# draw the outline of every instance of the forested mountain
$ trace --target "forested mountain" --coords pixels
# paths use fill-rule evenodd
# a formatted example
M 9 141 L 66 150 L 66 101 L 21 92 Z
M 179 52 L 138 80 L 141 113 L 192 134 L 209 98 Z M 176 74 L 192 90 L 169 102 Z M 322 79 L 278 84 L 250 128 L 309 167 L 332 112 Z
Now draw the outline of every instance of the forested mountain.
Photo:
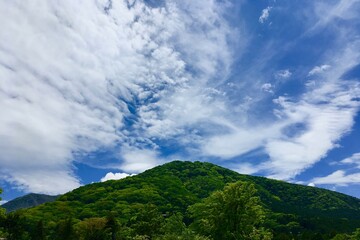
M 137 239 L 132 237 L 140 235 L 147 236 L 151 239 L 166 239 L 153 237 L 165 231 L 163 223 L 175 216 L 179 216 L 181 226 L 190 226 L 189 230 L 198 232 L 192 228 L 196 215 L 193 206 L 201 203 L 205 204 L 210 200 L 205 200 L 215 191 L 224 189 L 227 184 L 239 181 L 254 186 L 254 194 L 258 197 L 265 214 L 262 227 L 272 233 L 274 239 L 331 239 L 338 233 L 350 233 L 360 227 L 360 200 L 356 198 L 339 193 L 323 189 L 293 184 L 261 177 L 243 175 L 210 163 L 174 161 L 154 168 L 132 177 L 87 185 L 74 190 L 59 197 L 56 201 L 43 204 L 33 208 L 23 210 L 18 213 L 20 218 L 25 219 L 28 225 L 36 226 L 41 222 L 50 236 L 59 228 L 58 224 L 68 221 L 79 228 L 96 223 L 88 223 L 89 219 L 97 219 L 114 218 L 120 224 L 119 239 Z M 188 238 L 192 239 L 208 239 L 206 238 Z M 211 237 L 210 232 L 206 237 Z M 249 199 L 253 199 L 250 195 Z
M 0 206 L 6 210 L 6 212 L 10 212 L 21 209 L 26 208 L 34 207 L 44 203 L 49 202 L 55 201 L 55 199 L 59 197 L 58 196 L 54 196 L 43 194 L 39 194 L 31 193 L 24 196 L 16 198 Z

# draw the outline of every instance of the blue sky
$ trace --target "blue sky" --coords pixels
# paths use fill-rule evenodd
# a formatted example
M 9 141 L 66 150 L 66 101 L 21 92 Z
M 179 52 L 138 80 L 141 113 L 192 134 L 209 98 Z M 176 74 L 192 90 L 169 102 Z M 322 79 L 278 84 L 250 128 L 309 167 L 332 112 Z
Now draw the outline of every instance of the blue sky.
M 295 183 L 325 188 L 360 197 L 360 115 L 360 0 L 325 1 L 249 1 L 204 0 L 158 1 L 122 0 L 46 1 L 41 0 L 26 2 L 15 0 L 0 2 L 0 144 L 0 179 L 5 201 L 29 192 L 60 194 L 88 183 L 122 178 L 176 159 L 208 161 L 242 173 L 269 177 Z

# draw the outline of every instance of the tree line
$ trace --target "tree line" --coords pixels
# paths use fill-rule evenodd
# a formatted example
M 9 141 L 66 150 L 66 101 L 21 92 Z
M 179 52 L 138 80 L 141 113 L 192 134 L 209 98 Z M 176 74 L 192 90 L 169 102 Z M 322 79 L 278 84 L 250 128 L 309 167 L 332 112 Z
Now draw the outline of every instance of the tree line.
M 207 198 L 200 202 L 189 207 L 187 216 L 183 216 L 181 212 L 167 213 L 161 213 L 155 205 L 151 204 L 145 204 L 125 223 L 120 221 L 114 212 L 109 212 L 107 216 L 103 217 L 91 217 L 80 221 L 71 217 L 52 224 L 47 223 L 42 219 L 35 221 L 30 221 L 23 215 L 21 210 L 7 214 L 2 210 L 0 223 L 1 229 L 0 236 L 4 237 L 9 240 L 22 239 L 41 240 L 50 239 L 73 240 L 77 239 L 84 240 L 111 240 L 134 239 L 138 240 L 153 239 L 157 240 L 178 239 L 200 240 L 221 239 L 232 239 L 236 240 L 241 239 L 272 239 L 272 233 L 263 227 L 265 216 L 265 211 L 259 198 L 256 194 L 256 190 L 253 184 L 242 182 L 238 182 L 227 185 L 222 191 L 216 191 Z
M 130 213 L 122 212 L 127 218 L 119 218 L 119 212 L 109 210 L 105 216 L 90 216 L 80 219 L 70 214 L 57 221 L 50 221 L 46 213 L 43 217 L 33 216 L 26 210 L 21 210 L 5 214 L 4 209 L 0 209 L 0 237 L 10 240 L 111 240 L 218 240 L 226 239 L 231 240 L 259 240 L 282 239 L 320 239 L 351 240 L 360 239 L 360 228 L 351 234 L 340 234 L 332 233 L 331 235 L 321 234 L 315 231 L 302 234 L 297 230 L 301 226 L 290 217 L 284 220 L 286 228 L 283 232 L 278 223 L 272 223 L 272 212 L 264 207 L 253 183 L 239 181 L 234 183 L 227 184 L 222 190 L 215 191 L 206 198 L 188 207 L 185 214 L 179 211 L 167 212 L 162 212 L 159 207 L 151 203 L 134 205 L 136 210 Z M 63 208 L 64 213 L 70 210 Z M 280 229 L 280 231 L 274 231 L 274 229 Z

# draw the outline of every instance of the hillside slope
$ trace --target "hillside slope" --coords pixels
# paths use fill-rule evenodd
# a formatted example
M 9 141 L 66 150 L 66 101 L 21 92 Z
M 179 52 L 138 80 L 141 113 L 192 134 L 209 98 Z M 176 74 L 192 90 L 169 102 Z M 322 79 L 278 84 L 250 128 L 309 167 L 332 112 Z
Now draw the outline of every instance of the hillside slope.
M 27 210 L 26 214 L 33 219 L 42 219 L 45 215 L 48 221 L 57 221 L 71 216 L 76 219 L 82 220 L 91 217 L 102 217 L 107 215 L 110 211 L 115 212 L 118 218 L 125 224 L 132 217 L 141 206 L 150 203 L 156 205 L 161 212 L 166 213 L 180 212 L 185 215 L 188 207 L 206 197 L 212 192 L 223 188 L 228 183 L 241 180 L 254 183 L 265 206 L 269 209 L 268 218 L 268 226 L 277 234 L 299 234 L 316 233 L 327 234 L 339 232 L 351 232 L 360 226 L 360 200 L 343 194 L 323 189 L 287 183 L 286 182 L 239 174 L 233 171 L 208 163 L 175 161 L 154 168 L 135 176 L 115 181 L 115 180 L 87 185 L 74 190 L 60 197 L 55 201 Z
M 6 203 L 1 206 L 3 208 L 8 212 L 16 211 L 17 210 L 27 208 L 34 207 L 44 203 L 49 202 L 55 201 L 58 196 L 52 196 L 43 194 L 39 194 L 31 193 L 24 196 L 16 198 Z

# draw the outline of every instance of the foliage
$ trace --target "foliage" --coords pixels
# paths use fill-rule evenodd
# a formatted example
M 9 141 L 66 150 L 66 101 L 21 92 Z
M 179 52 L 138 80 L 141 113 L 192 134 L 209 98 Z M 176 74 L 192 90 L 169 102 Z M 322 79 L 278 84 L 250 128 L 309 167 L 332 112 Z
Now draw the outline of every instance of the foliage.
M 209 236 L 215 239 L 271 239 L 271 233 L 260 227 L 265 218 L 265 211 L 257 194 L 254 184 L 239 181 L 226 186 L 223 191 L 217 191 L 212 194 L 201 202 L 194 205 L 189 208 L 191 215 L 195 220 L 193 225 L 197 232 Z
M 56 224 L 55 231 L 53 238 L 53 239 L 58 240 L 75 240 L 76 238 L 76 236 L 74 227 L 74 223 L 72 218 L 67 218 L 69 219 L 61 220 Z
M 3 226 L 7 233 L 6 238 L 7 240 L 11 240 L 26 239 L 28 234 L 26 232 L 26 221 L 19 211 L 14 213 L 11 213 L 7 214 L 6 218 L 4 219 Z
M 351 240 L 359 240 L 360 238 L 360 228 L 357 228 L 353 233 L 351 236 Z
M 81 222 L 76 225 L 76 228 L 80 237 L 79 239 L 82 240 L 103 240 L 107 239 L 108 233 L 106 230 L 106 219 L 104 218 L 89 218 Z
M 4 232 L 4 224 L 6 216 L 5 215 L 5 209 L 3 209 L 0 205 L 0 237 L 4 237 L 7 235 Z M 0 194 L 2 193 L 2 189 L 0 187 Z M 0 202 L 2 200 L 1 196 L 0 198 Z
M 333 238 L 331 239 L 334 240 L 359 240 L 360 238 L 360 228 L 358 228 L 351 234 L 338 234 Z
M 147 205 L 140 206 L 137 214 L 131 218 L 129 223 L 131 227 L 138 235 L 147 236 L 151 238 L 155 236 L 156 235 L 160 234 L 161 227 L 163 223 L 164 219 L 164 218 L 155 205 L 149 204 L 145 204 Z
M 43 222 L 41 219 L 37 224 L 36 227 L 32 232 L 31 239 L 34 240 L 44 240 L 46 239 L 46 235 Z
M 111 234 L 111 238 L 112 240 L 116 240 L 116 236 L 120 226 L 116 218 L 114 213 L 109 213 L 106 219 L 106 228 L 108 228 Z

